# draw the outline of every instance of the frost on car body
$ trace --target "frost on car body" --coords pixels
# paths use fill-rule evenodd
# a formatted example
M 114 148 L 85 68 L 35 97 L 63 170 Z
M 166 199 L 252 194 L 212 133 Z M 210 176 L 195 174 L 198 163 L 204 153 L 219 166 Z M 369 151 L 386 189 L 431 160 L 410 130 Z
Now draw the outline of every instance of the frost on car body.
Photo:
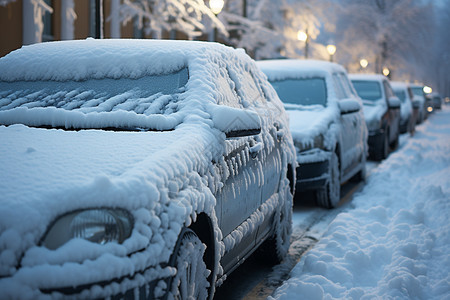
M 177 293 L 177 287 L 169 284 L 189 276 L 172 277 L 176 274 L 177 259 L 190 251 L 203 257 L 207 270 L 210 294 L 234 268 L 264 241 L 288 232 L 292 199 L 292 182 L 295 177 L 295 155 L 284 110 L 276 94 L 250 58 L 242 52 L 215 43 L 145 40 L 89 40 L 55 42 L 26 46 L 0 59 L 0 161 L 2 171 L 0 179 L 0 289 L 4 298 L 100 298 L 118 295 L 132 297 L 139 295 L 161 296 L 168 292 Z M 100 216 L 106 224 L 115 224 L 110 232 L 86 221 Z M 285 209 L 282 227 L 273 218 Z M 133 227 L 128 236 L 123 229 L 128 223 Z M 196 236 L 181 236 L 186 229 Z M 62 240 L 55 244 L 49 236 Z M 73 235 L 68 234 L 66 228 L 74 229 Z M 94 231 L 83 230 L 83 225 Z
M 362 104 L 351 86 L 344 68 L 337 64 L 321 61 L 285 60 L 258 61 L 258 66 L 263 70 L 279 95 L 289 115 L 290 127 L 296 148 L 299 167 L 297 171 L 297 190 L 316 189 L 318 204 L 328 207 L 333 207 L 340 201 L 339 192 L 340 184 L 358 173 L 364 175 L 365 165 L 367 132 L 362 111 Z

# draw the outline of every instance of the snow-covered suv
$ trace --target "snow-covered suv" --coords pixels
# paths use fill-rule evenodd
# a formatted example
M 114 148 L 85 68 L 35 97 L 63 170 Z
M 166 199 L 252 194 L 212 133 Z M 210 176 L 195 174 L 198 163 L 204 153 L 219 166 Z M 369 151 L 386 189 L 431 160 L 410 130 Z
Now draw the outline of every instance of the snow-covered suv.
M 346 70 L 340 65 L 323 61 L 307 60 L 289 60 L 279 60 L 257 61 L 258 65 L 268 77 L 269 81 L 274 87 L 288 112 L 290 120 L 290 127 L 297 153 L 297 185 L 298 190 L 312 189 L 316 191 L 317 204 L 329 208 L 336 206 L 340 199 L 340 185 L 353 176 L 364 180 L 367 149 L 367 131 L 362 110 L 362 104 L 348 79 Z
M 357 93 L 363 101 L 364 107 L 364 114 L 369 134 L 368 142 L 369 146 L 369 154 L 370 158 L 378 161 L 386 158 L 390 152 L 396 149 L 399 143 L 400 127 L 400 122 L 401 118 L 400 113 L 401 102 L 395 95 L 389 82 L 388 78 L 380 74 L 350 74 L 350 78 Z
M 296 160 L 287 118 L 281 101 L 262 73 L 245 53 L 219 44 L 183 41 L 137 40 L 89 40 L 44 43 L 23 47 L 0 59 L 0 288 L 2 299 L 72 298 L 77 299 L 118 298 L 141 299 L 166 297 L 177 299 L 204 299 L 213 294 L 216 286 L 261 244 L 279 260 L 288 251 Z

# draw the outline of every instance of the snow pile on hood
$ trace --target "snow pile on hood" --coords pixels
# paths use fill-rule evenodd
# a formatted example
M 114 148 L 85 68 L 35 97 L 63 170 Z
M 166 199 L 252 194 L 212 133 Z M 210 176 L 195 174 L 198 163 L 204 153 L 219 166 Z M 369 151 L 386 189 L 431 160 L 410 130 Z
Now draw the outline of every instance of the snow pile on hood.
M 317 245 L 305 255 L 291 273 L 291 278 L 275 292 L 273 299 L 294 299 L 301 295 L 306 299 L 450 299 L 450 258 L 448 245 L 450 245 L 450 226 L 448 219 L 450 212 L 450 117 L 450 109 L 444 108 L 443 112 L 436 115 L 422 127 L 418 127 L 415 135 L 404 146 L 382 163 L 370 177 L 363 191 L 354 198 L 353 202 L 355 209 L 340 214 L 330 225 L 327 232 Z

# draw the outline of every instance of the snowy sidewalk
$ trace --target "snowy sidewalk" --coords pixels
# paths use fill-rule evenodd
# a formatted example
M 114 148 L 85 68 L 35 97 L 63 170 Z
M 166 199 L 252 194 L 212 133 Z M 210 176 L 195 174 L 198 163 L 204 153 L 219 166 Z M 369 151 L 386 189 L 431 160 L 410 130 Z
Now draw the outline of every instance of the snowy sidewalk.
M 379 165 L 370 176 L 365 187 L 353 200 L 354 209 L 338 215 L 330 225 L 322 239 L 306 254 L 292 271 L 289 279 L 274 294 L 275 299 L 427 299 L 450 299 L 450 106 L 434 114 L 423 124 L 417 127 L 416 135 L 405 142 L 400 149 Z

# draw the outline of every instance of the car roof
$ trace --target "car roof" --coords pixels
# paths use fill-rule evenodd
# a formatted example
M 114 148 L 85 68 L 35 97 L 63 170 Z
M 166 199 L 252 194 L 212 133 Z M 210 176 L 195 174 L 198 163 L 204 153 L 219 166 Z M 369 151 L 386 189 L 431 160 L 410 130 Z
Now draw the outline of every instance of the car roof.
M 406 89 L 408 88 L 408 84 L 405 82 L 395 81 L 391 81 L 390 83 L 392 88 L 395 89 Z
M 230 55 L 235 56 L 241 51 L 216 43 L 189 41 L 158 40 L 120 39 L 110 39 L 100 40 L 89 38 L 85 40 L 62 41 L 39 43 L 23 47 L 10 53 L 4 57 L 0 58 L 0 80 L 6 81 L 29 80 L 54 80 L 58 81 L 95 79 L 106 78 L 137 78 L 151 74 L 171 73 L 185 67 L 192 58 L 221 57 L 226 60 Z M 246 59 L 246 55 L 241 55 L 241 58 Z
M 309 76 L 314 76 L 315 73 L 318 76 L 325 76 L 325 74 L 330 74 L 338 72 L 343 73 L 347 73 L 344 67 L 338 64 L 325 61 L 315 60 L 286 59 L 285 59 L 278 59 L 274 60 L 267 60 L 257 61 L 258 67 L 268 76 L 269 80 L 281 80 L 287 77 L 294 77 L 306 75 Z
M 382 82 L 384 80 L 389 80 L 387 77 L 381 74 L 349 74 L 349 78 L 352 80 L 366 80 Z

